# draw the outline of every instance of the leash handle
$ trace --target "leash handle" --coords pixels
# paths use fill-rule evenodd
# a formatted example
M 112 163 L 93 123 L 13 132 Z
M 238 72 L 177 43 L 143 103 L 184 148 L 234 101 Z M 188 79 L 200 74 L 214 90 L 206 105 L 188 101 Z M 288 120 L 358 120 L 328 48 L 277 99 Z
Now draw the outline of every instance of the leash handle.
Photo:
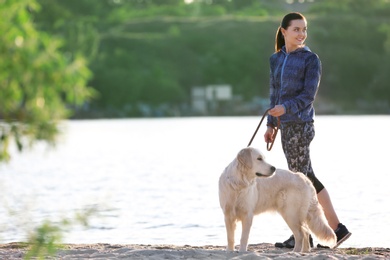
M 267 142 L 267 149 L 269 152 L 272 148 L 276 138 L 278 130 L 279 130 L 280 126 L 280 119 L 281 118 L 277 117 L 277 127 L 275 132 L 273 136 L 273 140 L 270 144 L 270 142 Z M 249 142 L 248 147 L 250 146 L 258 131 L 265 117 L 270 109 L 270 108 L 266 110 L 263 115 L 253 135 Z

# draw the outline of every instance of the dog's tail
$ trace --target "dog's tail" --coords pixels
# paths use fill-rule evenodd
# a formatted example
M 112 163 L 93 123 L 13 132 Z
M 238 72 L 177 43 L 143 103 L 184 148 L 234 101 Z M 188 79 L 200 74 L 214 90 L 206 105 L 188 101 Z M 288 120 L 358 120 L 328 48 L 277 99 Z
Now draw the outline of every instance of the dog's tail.
M 316 198 L 313 198 L 309 210 L 307 222 L 309 228 L 318 239 L 323 243 L 331 248 L 335 246 L 337 241 L 337 238 L 334 232 L 327 222 L 324 212 L 321 206 Z

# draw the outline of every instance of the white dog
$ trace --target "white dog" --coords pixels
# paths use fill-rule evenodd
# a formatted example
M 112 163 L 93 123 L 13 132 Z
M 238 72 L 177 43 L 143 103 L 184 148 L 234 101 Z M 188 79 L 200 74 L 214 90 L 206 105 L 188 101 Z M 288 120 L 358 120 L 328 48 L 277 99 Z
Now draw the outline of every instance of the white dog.
M 234 251 L 234 235 L 237 220 L 242 222 L 242 231 L 239 252 L 247 251 L 248 239 L 252 222 L 254 216 L 263 212 L 275 211 L 279 213 L 292 231 L 295 238 L 295 243 L 294 252 L 310 252 L 309 237 L 309 230 L 323 243 L 331 247 L 335 245 L 337 239 L 335 233 L 328 224 L 324 214 L 323 210 L 318 201 L 314 187 L 309 179 L 301 173 L 295 173 L 287 170 L 277 169 L 264 161 L 264 156 L 257 150 L 253 148 L 245 148 L 240 151 L 235 159 L 226 167 L 219 180 L 219 195 L 220 205 L 224 213 L 225 223 L 227 234 L 227 251 Z

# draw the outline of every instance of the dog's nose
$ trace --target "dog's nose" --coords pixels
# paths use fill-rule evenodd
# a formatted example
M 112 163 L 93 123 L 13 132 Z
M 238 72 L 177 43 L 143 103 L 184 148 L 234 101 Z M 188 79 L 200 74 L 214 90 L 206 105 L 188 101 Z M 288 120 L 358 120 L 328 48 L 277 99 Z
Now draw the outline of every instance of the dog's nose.
M 271 166 L 271 171 L 274 172 L 275 172 L 276 168 L 273 166 Z

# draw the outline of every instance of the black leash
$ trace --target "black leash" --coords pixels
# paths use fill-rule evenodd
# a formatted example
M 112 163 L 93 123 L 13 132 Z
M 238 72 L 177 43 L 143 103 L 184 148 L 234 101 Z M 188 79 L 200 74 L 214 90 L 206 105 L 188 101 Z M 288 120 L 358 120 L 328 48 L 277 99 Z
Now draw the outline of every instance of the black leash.
M 267 142 L 267 149 L 269 152 L 272 148 L 276 138 L 276 136 L 280 126 L 280 119 L 281 118 L 277 117 L 277 126 L 276 131 L 275 131 L 273 136 L 273 140 L 270 145 L 270 142 Z M 270 109 L 267 109 L 263 115 L 260 122 L 257 127 L 247 147 L 249 147 L 250 146 L 258 131 L 265 117 Z

